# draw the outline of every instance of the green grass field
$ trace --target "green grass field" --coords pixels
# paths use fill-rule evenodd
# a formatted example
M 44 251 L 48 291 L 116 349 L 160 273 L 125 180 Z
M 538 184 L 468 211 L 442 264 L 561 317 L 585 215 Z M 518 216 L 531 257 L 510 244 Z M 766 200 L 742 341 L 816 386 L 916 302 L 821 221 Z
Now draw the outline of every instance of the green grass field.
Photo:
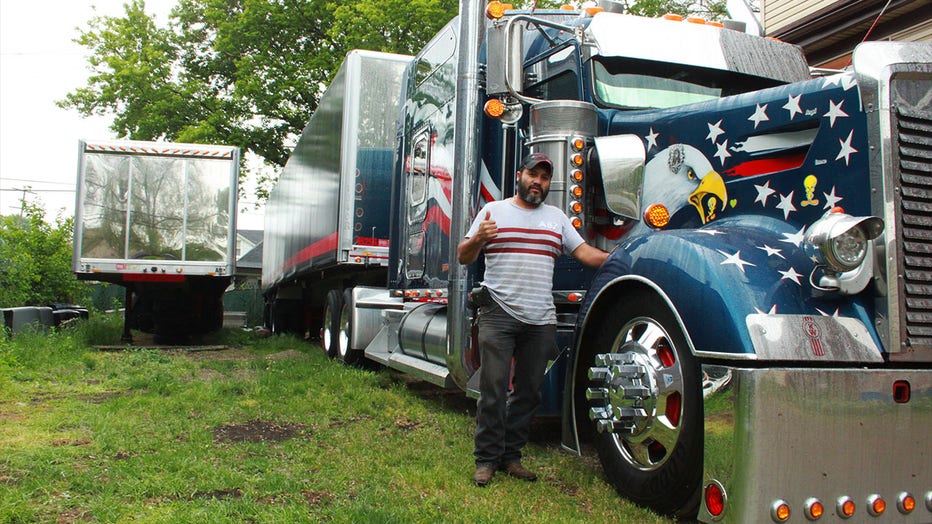
M 329 360 L 317 346 L 288 337 L 256 338 L 247 333 L 227 332 L 221 335 L 225 350 L 199 351 L 147 349 L 97 350 L 92 345 L 111 344 L 119 339 L 121 320 L 98 317 L 74 329 L 48 335 L 20 335 L 0 342 L 0 522 L 356 522 L 671 522 L 622 499 L 607 485 L 593 453 L 575 456 L 560 449 L 558 425 L 552 421 L 537 421 L 524 463 L 542 478 L 534 484 L 499 475 L 484 490 L 473 486 L 472 435 L 474 428 L 474 402 L 458 391 L 452 393 L 384 369 L 350 368 Z

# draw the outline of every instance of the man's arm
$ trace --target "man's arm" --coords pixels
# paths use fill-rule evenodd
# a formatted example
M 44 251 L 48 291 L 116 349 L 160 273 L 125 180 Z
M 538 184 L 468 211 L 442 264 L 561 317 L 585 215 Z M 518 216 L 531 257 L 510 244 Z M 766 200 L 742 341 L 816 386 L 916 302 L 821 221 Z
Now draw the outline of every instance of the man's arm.
M 587 243 L 583 243 L 572 252 L 573 257 L 586 266 L 594 268 L 599 268 L 607 260 L 609 253 L 598 248 L 592 246 Z
M 497 236 L 497 226 L 494 220 L 492 220 L 490 211 L 487 210 L 485 218 L 481 221 L 477 231 L 472 237 L 468 237 L 459 244 L 457 250 L 457 257 L 459 262 L 464 265 L 470 264 L 476 260 L 486 244 Z

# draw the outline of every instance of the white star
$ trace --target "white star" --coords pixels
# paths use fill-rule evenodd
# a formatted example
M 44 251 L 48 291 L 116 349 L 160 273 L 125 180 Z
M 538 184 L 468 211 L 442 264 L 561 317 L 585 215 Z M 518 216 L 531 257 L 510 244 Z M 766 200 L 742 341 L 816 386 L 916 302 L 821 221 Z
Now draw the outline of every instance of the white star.
M 736 265 L 741 271 L 743 274 L 745 271 L 744 266 L 747 265 L 754 267 L 757 265 L 745 261 L 740 258 L 740 250 L 735 253 L 731 255 L 721 250 L 716 250 L 721 254 L 726 257 L 725 260 L 721 262 L 721 265 L 725 265 L 729 264 Z
M 771 247 L 765 244 L 764 246 L 757 246 L 757 248 L 766 252 L 769 257 L 776 256 L 782 259 L 786 259 L 782 254 L 782 250 Z
M 856 79 L 854 75 L 849 73 L 850 74 L 845 74 L 841 76 L 841 84 L 844 90 L 846 91 L 857 85 Z
M 713 229 L 698 229 L 694 231 L 696 232 L 694 233 L 706 234 L 712 236 L 723 234 L 723 233 L 717 230 Z
M 850 116 L 842 110 L 842 106 L 845 100 L 840 101 L 837 106 L 833 101 L 830 100 L 830 107 L 828 112 L 822 116 L 830 118 L 830 127 L 833 127 L 835 122 L 836 118 L 844 118 Z
M 709 133 L 706 138 L 710 140 L 715 144 L 717 140 L 717 137 L 725 133 L 720 127 L 723 120 L 719 120 L 716 124 L 707 123 L 709 129 Z
M 851 142 L 853 137 L 853 129 L 844 141 L 840 139 L 839 140 L 841 147 L 840 151 L 836 157 L 836 161 L 844 157 L 846 164 L 846 166 L 849 165 L 850 155 L 859 151 L 851 146 Z
M 767 313 L 766 313 L 759 309 L 760 308 L 754 307 L 758 314 L 775 315 L 777 312 L 777 307 L 775 303 Z
M 835 186 L 833 186 L 830 193 L 823 193 L 826 199 L 826 203 L 823 209 L 829 209 L 834 208 L 839 201 L 843 200 L 843 198 L 835 194 Z
M 747 119 L 754 122 L 754 128 L 757 128 L 760 122 L 765 121 L 769 121 L 769 117 L 766 115 L 766 111 L 768 104 L 761 105 L 757 104 L 754 114 Z
M 789 119 L 792 121 L 796 114 L 801 114 L 800 101 L 802 95 L 800 94 L 795 97 L 791 96 L 788 96 L 788 100 L 786 104 L 781 106 L 789 111 Z
M 790 267 L 790 269 L 786 271 L 777 271 L 782 275 L 781 280 L 785 279 L 794 281 L 797 285 L 801 285 L 800 284 L 799 278 L 805 275 L 797 273 L 793 267 Z
M 839 312 L 840 312 L 839 308 L 836 308 L 835 312 L 831 315 L 824 311 L 818 308 L 815 309 L 823 316 L 831 316 L 837 318 L 839 317 Z
M 648 152 L 652 147 L 657 147 L 657 143 L 656 141 L 659 135 L 656 131 L 655 133 L 651 126 L 649 134 L 644 137 L 647 142 L 647 148 Z
M 732 156 L 727 150 L 728 139 L 727 139 L 721 144 L 716 144 L 717 152 L 712 156 L 718 157 L 722 166 L 724 166 L 724 162 L 725 158 Z
M 833 85 L 839 85 L 841 78 L 842 74 L 833 75 L 824 77 L 823 87 L 827 87 Z
M 792 201 L 794 195 L 794 191 L 792 191 L 787 195 L 780 195 L 781 202 L 775 206 L 777 209 L 781 209 L 784 213 L 784 219 L 787 220 L 790 213 L 797 210 Z
M 770 188 L 770 182 L 771 181 L 767 180 L 764 185 L 755 185 L 756 190 L 757 188 L 758 195 L 754 202 L 754 203 L 761 202 L 763 207 L 766 207 L 768 198 L 775 193 L 774 189 Z
M 793 234 L 783 233 L 783 236 L 786 238 L 780 240 L 781 242 L 790 243 L 794 245 L 799 248 L 804 239 L 805 226 L 803 226 L 798 232 Z

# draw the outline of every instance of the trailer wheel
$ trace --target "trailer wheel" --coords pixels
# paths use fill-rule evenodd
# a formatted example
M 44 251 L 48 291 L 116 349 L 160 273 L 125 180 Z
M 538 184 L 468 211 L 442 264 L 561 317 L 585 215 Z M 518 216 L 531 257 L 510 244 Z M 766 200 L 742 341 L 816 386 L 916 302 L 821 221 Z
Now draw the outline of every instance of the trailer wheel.
M 595 424 L 595 445 L 608 480 L 622 496 L 660 513 L 685 518 L 694 517 L 698 509 L 703 456 L 702 449 L 703 430 L 702 403 L 698 365 L 688 348 L 686 339 L 668 308 L 657 296 L 636 297 L 617 303 L 605 314 L 596 334 L 596 354 L 590 363 L 590 386 L 585 393 L 589 403 L 589 417 Z
M 352 289 L 348 289 L 344 291 L 342 299 L 342 306 L 340 315 L 339 332 L 340 343 L 338 348 L 339 352 L 339 357 L 345 364 L 352 365 L 358 364 L 363 358 L 364 350 L 350 348 L 350 336 L 352 332 L 352 310 L 353 306 L 352 299 Z
M 341 313 L 343 306 L 343 297 L 341 291 L 337 289 L 330 289 L 327 294 L 323 317 L 321 333 L 321 341 L 323 348 L 330 358 L 339 358 L 341 354 L 341 346 L 345 345 L 341 332 Z

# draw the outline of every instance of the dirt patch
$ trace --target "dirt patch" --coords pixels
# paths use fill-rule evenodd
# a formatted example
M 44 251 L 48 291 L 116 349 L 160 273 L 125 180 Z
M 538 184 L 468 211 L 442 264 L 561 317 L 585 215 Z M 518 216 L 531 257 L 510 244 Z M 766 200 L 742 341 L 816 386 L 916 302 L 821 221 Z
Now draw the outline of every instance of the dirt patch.
M 218 426 L 213 430 L 215 442 L 280 442 L 304 434 L 306 430 L 306 425 L 288 423 L 282 424 L 257 419 L 242 423 L 235 423 Z

